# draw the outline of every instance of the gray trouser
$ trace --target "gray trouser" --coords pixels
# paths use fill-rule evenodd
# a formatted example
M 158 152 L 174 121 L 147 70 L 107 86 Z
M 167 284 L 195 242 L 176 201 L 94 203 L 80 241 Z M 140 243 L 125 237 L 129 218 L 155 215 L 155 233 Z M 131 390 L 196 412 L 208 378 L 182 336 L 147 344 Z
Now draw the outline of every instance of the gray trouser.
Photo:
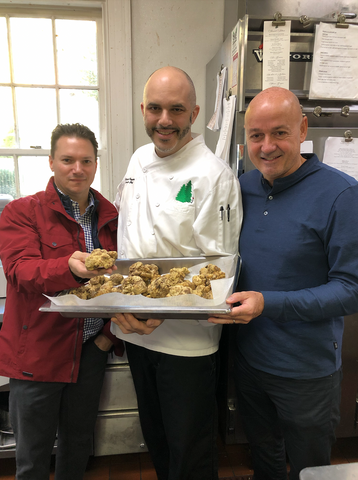
M 108 356 L 106 352 L 101 351 L 91 339 L 83 345 L 79 374 L 77 383 L 37 382 L 25 380 L 10 379 L 10 419 L 14 430 L 16 443 L 16 480 L 49 480 L 51 455 L 57 431 L 58 436 L 56 458 L 55 480 L 82 480 L 93 445 L 93 432 L 96 420 L 100 395 Z

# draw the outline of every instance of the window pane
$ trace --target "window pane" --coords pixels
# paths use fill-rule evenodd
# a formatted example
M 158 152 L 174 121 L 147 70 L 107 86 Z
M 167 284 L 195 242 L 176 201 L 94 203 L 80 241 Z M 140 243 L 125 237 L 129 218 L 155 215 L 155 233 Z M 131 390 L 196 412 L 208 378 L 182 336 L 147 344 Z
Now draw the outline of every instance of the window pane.
M 13 115 L 12 98 L 11 87 L 0 87 L 0 104 L 1 108 L 0 123 L 0 147 L 10 148 L 15 146 L 14 127 Z
M 48 157 L 38 156 L 23 156 L 18 159 L 20 183 L 20 195 L 23 196 L 30 195 L 45 189 L 52 174 L 51 170 L 49 166 L 49 161 Z
M 66 20 L 56 20 L 56 37 L 58 61 L 58 76 L 60 85 L 97 85 L 97 59 L 96 36 L 96 22 L 92 21 Z
M 25 88 L 19 87 L 15 89 L 18 118 L 20 144 L 21 148 L 28 148 L 31 146 L 39 146 L 42 148 L 50 148 L 50 139 L 52 131 L 57 125 L 55 89 L 35 88 Z
M 98 97 L 98 92 L 94 90 L 82 90 L 62 89 L 60 92 L 60 118 L 61 123 L 80 123 L 85 125 L 91 129 L 95 133 L 97 141 L 99 142 L 99 120 Z
M 7 34 L 6 20 L 4 17 L 0 17 L 0 66 L 1 64 L 0 73 L 0 83 L 10 83 L 10 69 L 8 49 Z
M 24 84 L 39 84 L 46 85 L 55 83 L 53 50 L 52 29 L 52 23 L 50 19 L 30 18 L 11 18 L 10 21 L 12 49 L 13 54 L 14 82 Z
M 16 197 L 15 174 L 13 157 L 6 157 L 2 156 L 4 157 L 0 157 L 0 194 L 10 194 L 14 198 Z

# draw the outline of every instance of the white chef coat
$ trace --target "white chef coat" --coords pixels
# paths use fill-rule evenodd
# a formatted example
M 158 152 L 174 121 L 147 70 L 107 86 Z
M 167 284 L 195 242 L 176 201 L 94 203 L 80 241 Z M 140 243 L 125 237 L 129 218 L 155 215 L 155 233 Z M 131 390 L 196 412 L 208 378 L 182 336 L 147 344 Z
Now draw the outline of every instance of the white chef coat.
M 115 204 L 119 212 L 118 231 L 118 258 L 144 258 L 212 255 L 224 255 L 237 253 L 239 237 L 242 220 L 242 206 L 239 182 L 230 167 L 222 160 L 215 156 L 205 144 L 202 135 L 192 134 L 193 139 L 177 152 L 164 158 L 157 157 L 153 143 L 140 147 L 132 156 L 125 176 L 118 188 Z M 222 326 L 210 324 L 206 321 L 188 320 L 167 320 L 150 335 L 123 334 L 117 325 L 112 323 L 111 329 L 114 334 L 124 340 L 155 351 L 182 356 L 199 356 L 212 354 L 217 350 Z

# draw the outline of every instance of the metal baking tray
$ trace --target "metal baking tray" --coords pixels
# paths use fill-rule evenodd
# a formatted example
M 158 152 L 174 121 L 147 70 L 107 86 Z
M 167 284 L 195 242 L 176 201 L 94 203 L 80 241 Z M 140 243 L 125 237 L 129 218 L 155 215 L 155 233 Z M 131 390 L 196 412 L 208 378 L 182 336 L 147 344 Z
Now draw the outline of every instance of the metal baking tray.
M 95 317 L 110 318 L 116 313 L 131 313 L 139 319 L 157 318 L 160 319 L 189 319 L 194 320 L 206 319 L 212 315 L 227 314 L 231 311 L 226 302 L 219 305 L 211 306 L 154 306 L 129 306 L 124 304 L 112 306 L 80 305 L 55 305 L 49 299 L 40 307 L 39 311 L 44 312 L 55 312 L 60 313 L 63 317 L 78 318 Z M 176 267 L 185 267 L 189 268 L 200 263 L 210 263 L 222 257 L 216 256 L 200 257 L 159 258 L 133 259 L 117 259 L 116 263 L 117 269 L 114 273 L 120 273 L 128 276 L 129 268 L 133 263 L 139 261 L 145 264 L 152 263 L 158 266 L 160 274 L 169 273 L 170 269 Z M 234 257 L 234 279 L 230 295 L 235 289 L 241 269 L 241 257 L 238 255 Z

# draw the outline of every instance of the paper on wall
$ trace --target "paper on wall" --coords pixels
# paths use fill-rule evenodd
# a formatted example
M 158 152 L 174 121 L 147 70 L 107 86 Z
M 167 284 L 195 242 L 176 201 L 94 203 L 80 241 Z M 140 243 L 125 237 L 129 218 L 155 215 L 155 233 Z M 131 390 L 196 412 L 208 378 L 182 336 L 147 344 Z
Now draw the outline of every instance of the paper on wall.
M 225 92 L 227 88 L 227 67 L 223 67 L 220 73 L 217 74 L 217 85 L 216 90 L 215 109 L 213 114 L 207 126 L 207 128 L 213 131 L 217 131 L 221 128 L 223 113 L 223 99 L 225 95 Z
M 233 88 L 237 85 L 238 79 L 238 50 L 239 42 L 238 44 L 239 38 L 238 40 L 239 30 L 239 23 L 237 23 L 231 33 L 231 55 L 232 69 L 231 88 Z
M 343 138 L 339 137 L 327 137 L 325 144 L 323 162 L 353 177 L 358 181 L 358 139 L 353 139 L 348 142 Z
M 290 43 L 291 21 L 286 20 L 284 25 L 277 27 L 273 26 L 271 21 L 265 21 L 264 24 L 263 51 L 263 69 L 262 88 L 263 90 L 270 87 L 275 86 L 289 89 L 289 77 L 290 55 Z
M 223 98 L 223 116 L 222 127 L 220 133 L 219 139 L 216 148 L 215 155 L 227 162 L 229 162 L 229 158 L 231 142 L 235 112 L 236 102 L 236 95 L 233 95 L 228 98 L 230 99 Z
M 319 23 L 316 28 L 311 80 L 309 95 L 310 99 L 320 98 L 329 99 L 349 99 L 353 100 L 358 99 L 358 26 L 351 25 L 346 29 L 337 28 L 334 24 Z
M 302 142 L 300 146 L 300 153 L 313 153 L 313 141 L 309 140 L 305 140 L 307 141 Z

